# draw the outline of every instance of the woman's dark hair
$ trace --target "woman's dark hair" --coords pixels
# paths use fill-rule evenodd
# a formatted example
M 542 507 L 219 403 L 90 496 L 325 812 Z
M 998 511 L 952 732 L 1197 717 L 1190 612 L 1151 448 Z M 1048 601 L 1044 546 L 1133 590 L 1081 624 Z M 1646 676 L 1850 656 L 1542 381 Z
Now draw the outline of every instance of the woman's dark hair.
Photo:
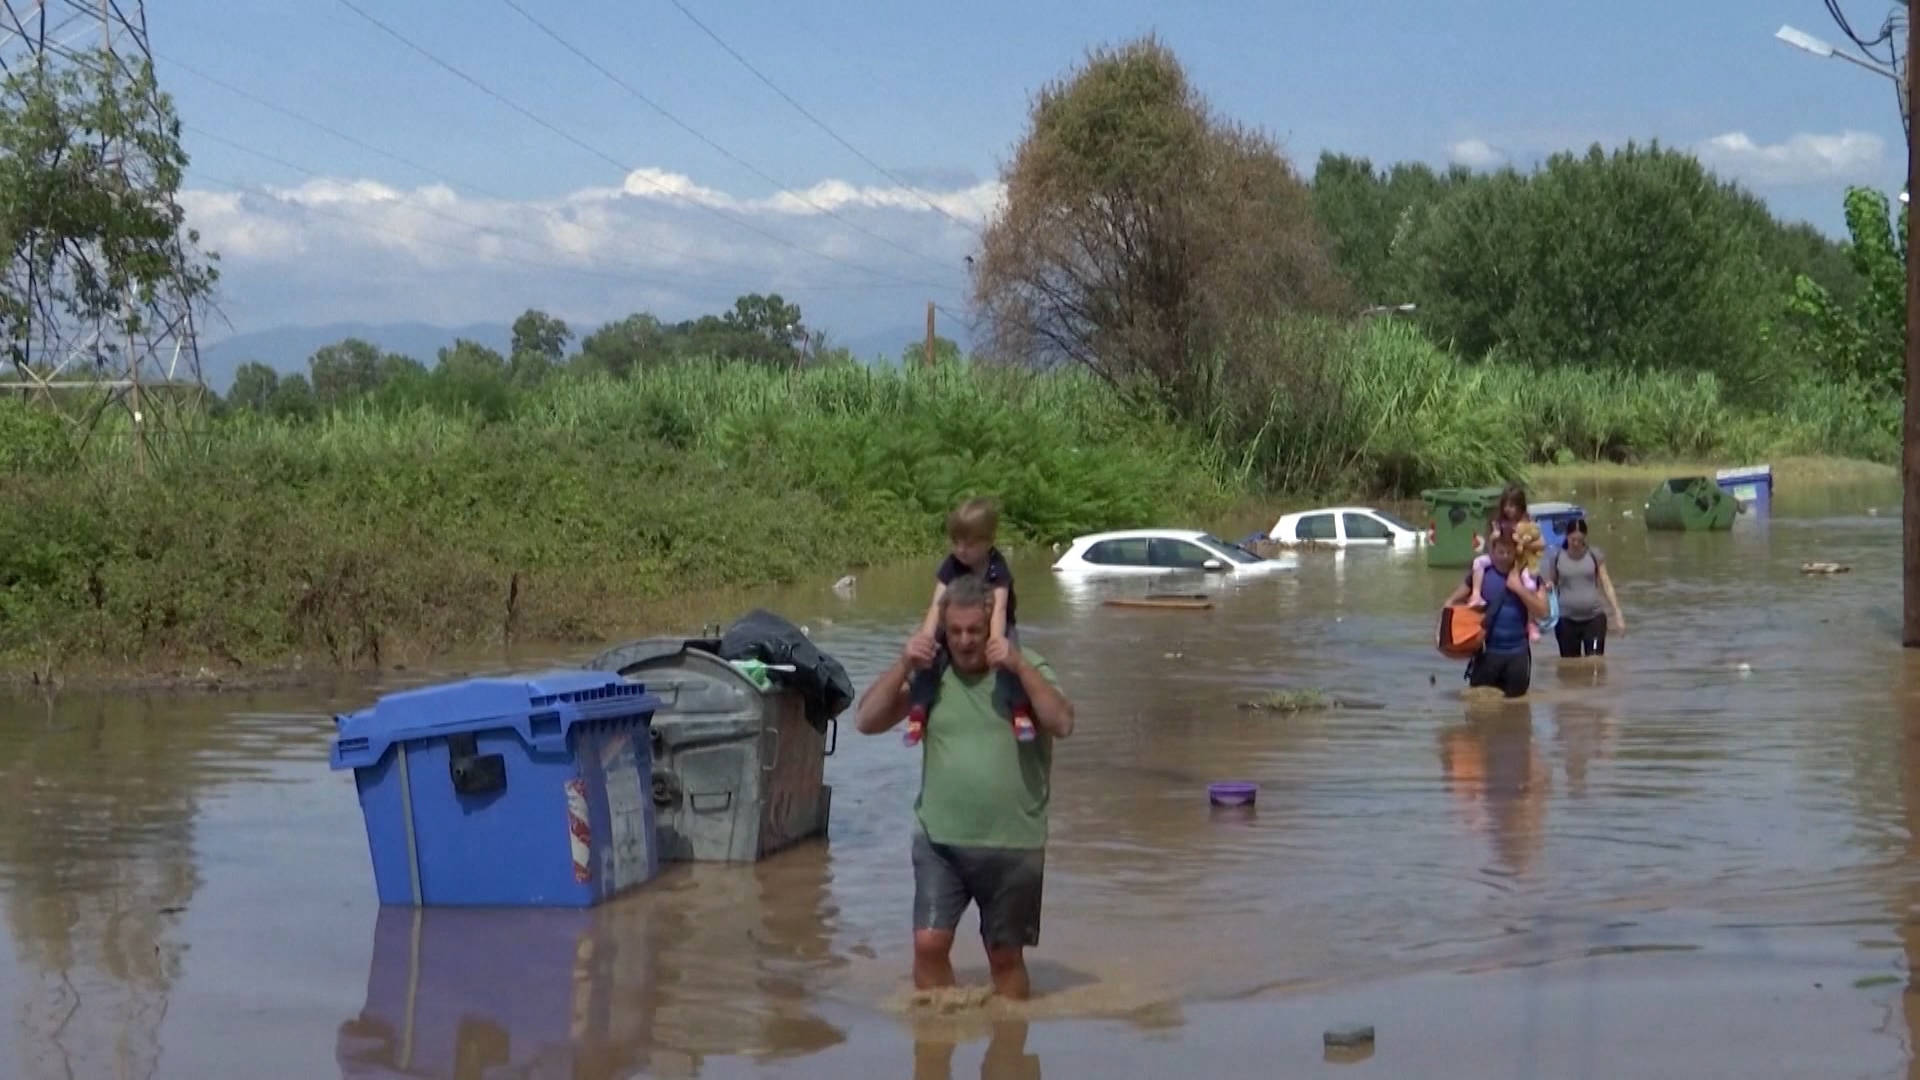
M 1518 484 L 1509 485 L 1502 493 L 1496 507 L 1496 518 L 1505 518 L 1505 512 L 1511 507 L 1519 512 L 1517 516 L 1525 516 L 1528 511 L 1528 503 L 1525 488 Z
M 1588 533 L 1589 529 L 1588 520 L 1582 517 L 1572 519 L 1568 523 L 1566 529 L 1567 534 L 1570 535 L 1577 533 L 1584 534 Z

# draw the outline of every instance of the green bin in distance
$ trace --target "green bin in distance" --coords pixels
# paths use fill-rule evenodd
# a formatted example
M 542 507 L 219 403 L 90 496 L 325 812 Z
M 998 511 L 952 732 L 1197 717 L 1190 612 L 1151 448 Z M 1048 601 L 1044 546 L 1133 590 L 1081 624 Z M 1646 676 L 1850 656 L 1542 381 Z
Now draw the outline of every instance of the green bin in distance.
M 1484 539 L 1481 534 L 1504 489 L 1496 488 L 1436 488 L 1421 492 L 1429 511 L 1429 528 L 1426 546 L 1428 567 L 1469 567 Z
M 1656 486 L 1648 497 L 1644 517 L 1648 529 L 1659 531 L 1714 531 L 1731 529 L 1738 509 L 1735 497 L 1719 487 L 1713 479 L 1703 476 L 1672 477 Z

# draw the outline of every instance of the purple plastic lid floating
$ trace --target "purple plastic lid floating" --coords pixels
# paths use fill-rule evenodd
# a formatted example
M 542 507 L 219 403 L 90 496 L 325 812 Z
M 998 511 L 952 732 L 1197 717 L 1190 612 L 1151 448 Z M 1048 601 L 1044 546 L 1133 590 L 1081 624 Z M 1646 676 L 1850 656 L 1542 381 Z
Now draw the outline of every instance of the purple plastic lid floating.
M 1242 781 L 1221 781 L 1210 784 L 1208 790 L 1209 796 L 1213 801 L 1235 803 L 1250 801 L 1256 796 L 1257 787 L 1254 783 Z

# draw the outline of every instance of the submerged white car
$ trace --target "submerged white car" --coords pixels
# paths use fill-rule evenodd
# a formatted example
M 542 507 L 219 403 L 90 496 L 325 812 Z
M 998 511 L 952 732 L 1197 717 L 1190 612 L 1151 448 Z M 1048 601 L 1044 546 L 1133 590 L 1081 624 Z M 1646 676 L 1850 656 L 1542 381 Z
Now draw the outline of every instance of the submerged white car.
M 1270 539 L 1282 543 L 1314 542 L 1334 546 L 1371 546 L 1399 548 L 1416 546 L 1424 540 L 1422 532 L 1394 516 L 1370 507 L 1326 507 L 1282 515 L 1270 532 Z
M 1287 565 L 1278 560 L 1264 558 L 1203 532 L 1189 530 L 1145 529 L 1092 534 L 1076 538 L 1052 566 L 1056 572 L 1086 574 L 1138 575 L 1183 572 L 1224 573 L 1268 573 Z

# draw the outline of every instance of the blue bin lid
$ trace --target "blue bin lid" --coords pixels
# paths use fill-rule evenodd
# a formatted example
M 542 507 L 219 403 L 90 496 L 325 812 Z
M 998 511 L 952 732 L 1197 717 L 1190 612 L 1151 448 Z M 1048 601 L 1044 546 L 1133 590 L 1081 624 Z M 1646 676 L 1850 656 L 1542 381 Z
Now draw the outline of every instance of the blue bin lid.
M 336 717 L 337 733 L 331 748 L 331 767 L 336 770 L 376 765 L 394 743 L 512 727 L 529 747 L 543 751 L 564 751 L 571 726 L 582 722 L 650 715 L 664 703 L 641 683 L 627 681 L 615 673 L 567 669 L 519 675 L 479 678 L 398 692 L 384 696 L 371 708 Z
M 1537 522 L 1545 520 L 1555 522 L 1569 520 L 1585 516 L 1585 510 L 1576 504 L 1565 502 L 1547 502 L 1535 504 L 1530 508 L 1529 513 Z

